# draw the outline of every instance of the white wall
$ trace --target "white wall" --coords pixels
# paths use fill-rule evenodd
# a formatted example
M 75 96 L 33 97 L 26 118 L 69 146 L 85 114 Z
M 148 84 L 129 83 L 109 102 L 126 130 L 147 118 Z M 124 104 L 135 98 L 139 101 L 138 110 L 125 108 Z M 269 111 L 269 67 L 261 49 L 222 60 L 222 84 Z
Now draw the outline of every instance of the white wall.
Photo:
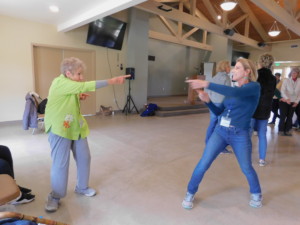
M 137 110 L 143 109 L 145 104 L 147 104 L 147 92 L 148 70 L 148 41 L 149 19 L 149 14 L 145 12 L 135 8 L 131 8 L 129 11 L 129 16 L 130 26 L 128 32 L 128 36 L 127 49 L 128 47 L 127 56 L 127 63 L 129 68 L 135 68 L 135 79 L 130 81 L 131 83 L 131 93 L 132 101 L 130 101 L 130 105 L 132 102 L 137 108 Z M 131 112 L 131 108 L 127 111 Z
M 207 61 L 210 55 L 208 51 L 203 50 L 158 40 L 154 39 L 149 39 L 148 46 L 150 55 L 155 57 L 155 61 L 149 61 L 148 90 L 148 96 L 159 96 L 182 95 L 187 95 L 187 84 L 184 82 L 186 77 L 189 77 L 193 75 L 199 74 L 200 66 L 201 63 Z M 150 30 L 171 35 L 167 29 L 157 17 L 158 16 L 151 16 L 149 22 Z M 177 28 L 177 24 L 169 21 L 175 31 Z
M 25 96 L 28 91 L 34 90 L 34 79 L 33 68 L 32 45 L 33 43 L 47 46 L 64 47 L 80 49 L 88 49 L 96 51 L 96 79 L 108 79 L 111 75 L 110 70 L 113 76 L 124 74 L 125 70 L 121 71 L 119 65 L 121 62 L 126 68 L 126 61 L 125 56 L 127 51 L 126 44 L 123 44 L 123 50 L 119 51 L 86 44 L 87 26 L 82 27 L 66 33 L 59 33 L 54 26 L 3 16 L 0 15 L 0 25 L 1 29 L 0 44 L 0 65 L 1 71 L 0 94 L 0 122 L 7 121 L 22 120 L 25 103 Z M 116 108 L 114 101 L 113 88 L 110 86 L 97 91 L 97 108 L 101 105 L 112 106 Z M 126 93 L 125 86 L 115 86 L 116 98 L 120 106 L 123 107 L 126 99 Z M 126 43 L 127 35 L 125 35 L 124 43 Z M 121 13 L 120 17 L 127 17 Z
M 213 50 L 210 57 L 209 62 L 218 62 L 222 60 L 227 60 L 231 61 L 232 53 L 232 41 L 227 38 L 226 36 L 222 36 L 214 34 L 209 34 L 208 36 L 207 43 L 213 46 Z
M 299 66 L 300 58 L 300 53 L 299 55 L 300 49 L 300 40 L 295 40 L 297 41 L 293 41 L 281 42 L 273 43 L 271 49 L 268 53 L 272 54 L 275 59 L 275 61 L 284 61 L 297 62 L 295 63 L 297 64 L 293 63 L 294 66 L 298 64 Z M 262 48 L 262 50 L 246 47 L 239 47 L 239 50 L 249 52 L 250 54 L 249 58 L 255 62 L 256 62 L 261 54 L 266 53 Z M 296 48 L 291 48 L 291 45 L 298 45 L 298 47 Z

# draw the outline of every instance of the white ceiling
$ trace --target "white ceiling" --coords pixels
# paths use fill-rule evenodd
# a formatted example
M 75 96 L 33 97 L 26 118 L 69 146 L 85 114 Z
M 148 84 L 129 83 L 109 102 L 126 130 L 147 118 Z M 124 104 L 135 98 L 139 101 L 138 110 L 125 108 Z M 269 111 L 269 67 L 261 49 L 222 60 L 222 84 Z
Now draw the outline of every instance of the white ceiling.
M 20 18 L 33 21 L 55 25 L 58 31 L 62 31 L 65 32 L 74 29 L 97 19 L 104 17 L 146 1 L 147 0 L 77 0 L 0 0 L 0 14 L 3 15 Z M 54 13 L 50 12 L 49 7 L 51 5 L 57 5 L 60 9 L 59 13 Z

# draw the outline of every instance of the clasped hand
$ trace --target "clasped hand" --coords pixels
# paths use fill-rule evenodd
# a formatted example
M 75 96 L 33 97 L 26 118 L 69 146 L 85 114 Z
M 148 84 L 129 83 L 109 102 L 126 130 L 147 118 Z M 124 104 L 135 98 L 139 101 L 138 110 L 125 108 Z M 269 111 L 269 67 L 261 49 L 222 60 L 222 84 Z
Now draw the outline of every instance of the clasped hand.
M 204 80 L 201 80 L 196 79 L 192 80 L 186 80 L 186 83 L 189 83 L 190 87 L 195 90 L 197 91 L 199 97 L 202 101 L 207 103 L 211 101 L 210 100 L 208 93 L 202 90 L 199 90 L 199 89 L 208 87 L 209 82 Z
M 204 88 L 208 87 L 209 82 L 204 80 L 194 79 L 192 80 L 187 80 L 184 82 L 188 83 L 189 83 L 189 84 L 192 89 L 197 89 Z

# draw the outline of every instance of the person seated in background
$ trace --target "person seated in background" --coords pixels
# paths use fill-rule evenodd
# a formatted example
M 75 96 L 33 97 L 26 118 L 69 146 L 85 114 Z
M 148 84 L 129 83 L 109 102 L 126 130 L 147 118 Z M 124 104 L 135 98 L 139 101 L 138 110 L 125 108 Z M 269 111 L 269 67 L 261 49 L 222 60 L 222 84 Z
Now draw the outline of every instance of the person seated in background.
M 12 156 L 10 150 L 7 146 L 0 145 L 0 174 L 6 174 L 10 176 L 14 179 L 15 179 L 13 165 L 13 161 Z M 32 202 L 35 198 L 35 195 L 32 194 L 30 189 L 19 186 L 19 188 L 21 192 L 21 196 L 19 199 L 12 203 L 10 203 L 16 205 L 20 204 Z

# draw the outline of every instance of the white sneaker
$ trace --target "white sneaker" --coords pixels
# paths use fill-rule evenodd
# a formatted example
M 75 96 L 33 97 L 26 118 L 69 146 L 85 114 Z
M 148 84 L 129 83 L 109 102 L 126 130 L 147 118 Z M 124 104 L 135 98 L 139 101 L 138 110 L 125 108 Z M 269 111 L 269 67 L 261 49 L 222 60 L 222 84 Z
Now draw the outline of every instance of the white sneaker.
M 96 195 L 96 191 L 95 190 L 91 188 L 87 188 L 83 190 L 79 190 L 76 186 L 75 191 L 76 193 L 87 196 L 87 197 L 91 197 Z
M 10 203 L 10 204 L 15 205 L 17 205 L 31 202 L 35 199 L 35 195 L 28 193 L 22 193 L 20 198 L 19 199 L 15 201 Z
M 251 197 L 249 204 L 251 207 L 258 208 L 262 207 L 262 201 L 263 199 L 261 194 L 251 194 L 250 199 Z
M 262 159 L 260 159 L 259 162 L 259 166 L 264 167 L 266 165 L 266 161 Z
M 56 199 L 52 197 L 51 192 L 48 196 L 48 198 L 45 206 L 45 210 L 48 212 L 54 212 L 58 210 L 59 204 L 59 199 Z
M 193 207 L 193 205 L 194 195 L 189 193 L 190 192 L 187 192 L 185 197 L 182 203 L 182 207 L 186 209 L 192 209 Z

